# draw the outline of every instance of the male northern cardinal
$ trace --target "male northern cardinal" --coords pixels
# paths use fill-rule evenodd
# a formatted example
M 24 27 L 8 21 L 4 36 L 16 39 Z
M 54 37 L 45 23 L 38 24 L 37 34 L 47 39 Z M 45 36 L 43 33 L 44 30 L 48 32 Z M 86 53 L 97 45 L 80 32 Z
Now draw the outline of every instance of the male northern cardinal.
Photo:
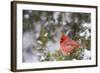
M 61 35 L 60 41 L 60 45 L 62 53 L 67 54 L 72 52 L 73 50 L 74 49 L 80 46 L 79 45 L 77 42 L 73 40 L 62 32 Z

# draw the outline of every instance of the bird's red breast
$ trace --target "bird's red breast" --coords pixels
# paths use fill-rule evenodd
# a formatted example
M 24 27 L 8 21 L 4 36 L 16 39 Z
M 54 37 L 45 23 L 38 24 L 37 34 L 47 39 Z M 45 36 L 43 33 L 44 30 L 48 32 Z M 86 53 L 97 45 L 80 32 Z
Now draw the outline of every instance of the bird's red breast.
M 79 45 L 76 41 L 73 40 L 62 32 L 61 34 L 60 43 L 61 50 L 64 54 L 71 53 L 73 50 L 74 49 L 80 46 Z

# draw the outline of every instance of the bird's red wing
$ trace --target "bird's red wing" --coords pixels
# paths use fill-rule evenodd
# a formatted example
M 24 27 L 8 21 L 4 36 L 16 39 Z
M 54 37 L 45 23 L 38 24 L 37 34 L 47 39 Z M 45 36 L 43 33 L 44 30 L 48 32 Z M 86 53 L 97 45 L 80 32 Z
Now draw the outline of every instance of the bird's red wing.
M 66 53 L 70 53 L 73 49 L 73 45 L 72 47 L 69 43 L 69 45 L 66 44 L 66 40 L 65 42 L 61 43 L 61 51 L 66 54 Z

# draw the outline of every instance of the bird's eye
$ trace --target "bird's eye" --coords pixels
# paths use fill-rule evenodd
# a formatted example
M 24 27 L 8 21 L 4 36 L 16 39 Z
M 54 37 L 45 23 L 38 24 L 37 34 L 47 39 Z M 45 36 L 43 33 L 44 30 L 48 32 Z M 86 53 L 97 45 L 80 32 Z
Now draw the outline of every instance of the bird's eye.
M 64 40 L 65 39 L 61 38 L 60 42 L 61 44 Z

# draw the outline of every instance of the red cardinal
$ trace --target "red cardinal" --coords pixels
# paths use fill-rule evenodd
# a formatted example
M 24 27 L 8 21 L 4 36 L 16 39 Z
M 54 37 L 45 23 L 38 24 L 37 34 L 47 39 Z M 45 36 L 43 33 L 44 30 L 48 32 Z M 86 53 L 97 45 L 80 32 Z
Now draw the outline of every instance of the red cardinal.
M 67 54 L 72 52 L 73 50 L 74 49 L 80 46 L 79 45 L 77 42 L 73 40 L 62 32 L 61 35 L 60 41 L 60 45 L 62 53 Z

